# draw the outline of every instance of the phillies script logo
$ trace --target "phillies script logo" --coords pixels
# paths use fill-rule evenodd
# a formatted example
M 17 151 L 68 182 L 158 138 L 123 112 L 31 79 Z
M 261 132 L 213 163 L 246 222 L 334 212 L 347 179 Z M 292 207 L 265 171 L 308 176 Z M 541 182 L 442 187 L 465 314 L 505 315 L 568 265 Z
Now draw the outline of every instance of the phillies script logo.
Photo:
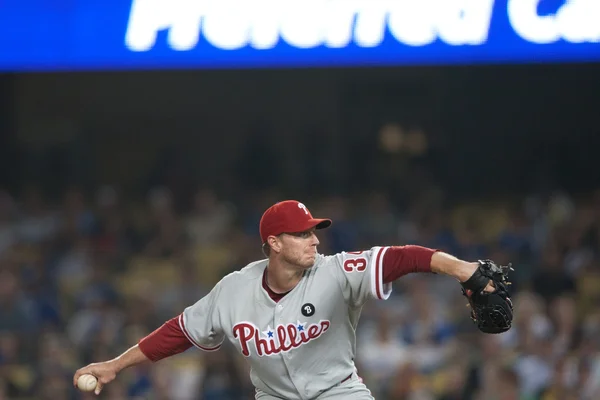
M 257 355 L 261 357 L 287 352 L 293 348 L 297 348 L 321 336 L 330 326 L 330 322 L 326 320 L 322 320 L 306 327 L 306 323 L 302 323 L 279 325 L 272 329 L 269 325 L 266 331 L 260 331 L 253 323 L 244 322 L 236 324 L 233 328 L 234 337 L 238 339 L 241 347 L 242 354 L 247 357 L 250 356 L 249 344 L 252 342 Z

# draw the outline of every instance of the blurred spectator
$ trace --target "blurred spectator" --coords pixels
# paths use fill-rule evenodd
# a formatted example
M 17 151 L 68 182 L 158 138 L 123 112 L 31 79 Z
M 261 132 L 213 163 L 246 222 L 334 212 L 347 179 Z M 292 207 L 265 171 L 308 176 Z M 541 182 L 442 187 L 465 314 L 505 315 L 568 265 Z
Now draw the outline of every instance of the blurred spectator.
M 38 188 L 34 186 L 29 186 L 25 191 L 17 224 L 17 234 L 19 238 L 23 243 L 40 244 L 46 240 L 51 239 L 54 234 L 58 231 L 60 224 L 58 214 L 48 209 L 42 194 Z
M 371 328 L 374 332 L 365 331 L 367 326 L 363 330 L 363 335 L 358 342 L 360 347 L 358 352 L 359 356 L 358 362 L 374 388 L 378 388 L 385 389 L 392 379 L 395 372 L 398 368 L 411 360 L 411 356 L 408 346 L 396 335 L 397 329 L 396 324 L 391 321 L 392 317 L 389 310 L 382 308 L 376 316 L 375 326 Z
M 15 211 L 15 206 L 11 197 L 10 194 L 5 191 L 0 191 L 0 257 L 2 257 L 6 251 L 12 247 L 17 242 L 17 233 L 14 225 Z
M 194 246 L 200 245 L 209 246 L 217 243 L 221 243 L 230 229 L 234 219 L 234 211 L 232 206 L 218 200 L 215 193 L 207 189 L 203 189 L 196 192 L 193 199 L 193 205 L 191 213 L 187 216 L 187 234 Z
M 0 331 L 9 331 L 19 335 L 33 333 L 37 326 L 38 321 L 34 306 L 31 300 L 23 293 L 19 278 L 11 271 L 4 269 L 0 271 Z
M 540 264 L 532 278 L 533 285 L 533 289 L 547 301 L 549 302 L 562 295 L 575 293 L 576 288 L 575 283 L 572 277 L 564 269 L 562 264 L 563 258 L 557 246 L 552 246 L 545 249 L 541 256 Z

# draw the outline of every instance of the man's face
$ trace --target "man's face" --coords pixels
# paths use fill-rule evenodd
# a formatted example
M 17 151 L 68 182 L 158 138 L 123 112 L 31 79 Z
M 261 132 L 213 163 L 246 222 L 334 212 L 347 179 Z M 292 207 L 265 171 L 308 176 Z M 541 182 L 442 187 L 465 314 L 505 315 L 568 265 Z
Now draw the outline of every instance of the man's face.
M 284 261 L 288 263 L 304 269 L 312 267 L 315 261 L 317 252 L 317 247 L 320 243 L 315 233 L 315 228 L 312 228 L 306 231 L 297 233 L 284 233 L 278 237 L 280 248 L 280 256 Z

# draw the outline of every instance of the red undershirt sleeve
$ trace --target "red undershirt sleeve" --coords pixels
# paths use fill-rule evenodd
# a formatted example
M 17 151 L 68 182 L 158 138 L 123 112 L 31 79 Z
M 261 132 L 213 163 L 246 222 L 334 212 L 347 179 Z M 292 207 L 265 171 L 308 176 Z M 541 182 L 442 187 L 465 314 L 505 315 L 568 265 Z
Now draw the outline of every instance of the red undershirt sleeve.
M 385 253 L 383 259 L 383 280 L 384 284 L 390 283 L 407 274 L 417 272 L 423 272 L 421 273 L 431 272 L 431 260 L 432 256 L 437 250 L 415 245 L 408 245 L 404 246 L 391 246 Z
M 141 339 L 138 343 L 140 349 L 147 358 L 153 362 L 155 362 L 167 357 L 178 354 L 192 347 L 192 343 L 187 339 L 178 322 L 179 315 L 167 321 L 163 325 L 147 336 Z

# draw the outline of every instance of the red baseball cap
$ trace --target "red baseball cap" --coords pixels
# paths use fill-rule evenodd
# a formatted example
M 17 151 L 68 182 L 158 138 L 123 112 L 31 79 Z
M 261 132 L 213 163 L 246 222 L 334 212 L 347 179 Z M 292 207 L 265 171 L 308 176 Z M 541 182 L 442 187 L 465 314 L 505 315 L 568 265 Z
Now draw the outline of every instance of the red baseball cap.
M 333 222 L 329 219 L 319 219 L 313 218 L 310 212 L 304 204 L 295 200 L 286 200 L 275 204 L 266 210 L 262 216 L 260 222 L 260 234 L 262 243 L 266 243 L 268 236 L 276 236 L 282 233 L 289 233 L 302 232 L 312 228 L 321 229 L 329 227 Z

